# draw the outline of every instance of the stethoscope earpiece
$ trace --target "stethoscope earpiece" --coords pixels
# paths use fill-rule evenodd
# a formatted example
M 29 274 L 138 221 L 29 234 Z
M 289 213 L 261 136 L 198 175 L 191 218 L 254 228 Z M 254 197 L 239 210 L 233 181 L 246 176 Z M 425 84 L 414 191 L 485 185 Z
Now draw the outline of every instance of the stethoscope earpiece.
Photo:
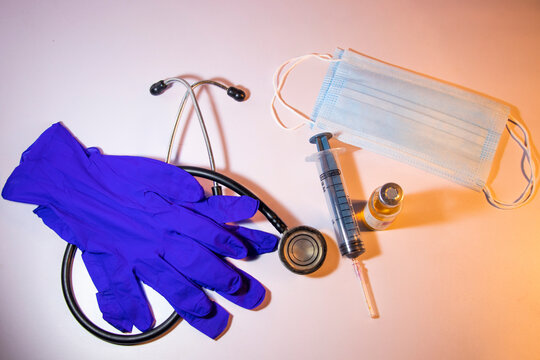
M 220 87 L 224 87 L 227 91 L 227 95 L 239 102 L 243 102 L 246 98 L 246 92 L 241 89 L 232 86 L 227 88 L 220 84 Z M 150 93 L 155 96 L 160 95 L 170 86 L 170 82 L 166 83 L 164 80 L 160 80 L 152 85 L 150 88 Z
M 243 90 L 233 87 L 229 87 L 227 90 L 227 95 L 231 97 L 235 100 L 239 102 L 243 102 L 246 98 L 246 94 Z
M 162 80 L 153 84 L 150 88 L 150 93 L 155 96 L 160 95 L 169 87 L 163 80 Z

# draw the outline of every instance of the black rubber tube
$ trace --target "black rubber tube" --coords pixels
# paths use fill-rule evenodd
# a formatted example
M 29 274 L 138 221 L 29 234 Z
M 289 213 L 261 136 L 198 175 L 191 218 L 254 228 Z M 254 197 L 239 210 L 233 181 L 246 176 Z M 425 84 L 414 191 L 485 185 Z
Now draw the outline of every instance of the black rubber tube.
M 155 340 L 169 331 L 182 319 L 175 311 L 161 324 L 143 333 L 131 335 L 112 333 L 101 328 L 88 319 L 78 304 L 72 288 L 72 267 L 77 247 L 71 244 L 67 244 L 62 263 L 61 274 L 61 279 L 62 289 L 67 306 L 77 321 L 89 332 L 102 340 L 119 345 L 137 345 L 149 342 Z M 249 196 L 259 201 L 259 210 L 270 222 L 280 234 L 284 233 L 287 229 L 285 223 L 263 202 L 254 194 L 246 188 L 234 180 L 216 172 L 203 168 L 188 166 L 179 166 L 195 177 L 199 177 L 214 181 L 228 188 L 241 195 Z
M 261 199 L 248 189 L 234 180 L 217 172 L 203 168 L 188 166 L 179 166 L 194 176 L 204 178 L 208 180 L 215 181 L 224 186 L 232 190 L 237 194 L 251 197 L 259 201 L 259 206 L 258 210 L 262 213 L 280 234 L 284 233 L 288 228 L 281 218 L 264 203 Z
M 143 333 L 131 335 L 131 334 L 126 335 L 114 333 L 104 330 L 88 319 L 77 303 L 72 287 L 72 267 L 77 247 L 69 243 L 63 257 L 61 276 L 62 289 L 66 303 L 71 312 L 77 321 L 88 331 L 97 337 L 108 342 L 119 345 L 136 345 L 152 341 L 171 330 L 182 318 L 174 311 L 163 323 Z

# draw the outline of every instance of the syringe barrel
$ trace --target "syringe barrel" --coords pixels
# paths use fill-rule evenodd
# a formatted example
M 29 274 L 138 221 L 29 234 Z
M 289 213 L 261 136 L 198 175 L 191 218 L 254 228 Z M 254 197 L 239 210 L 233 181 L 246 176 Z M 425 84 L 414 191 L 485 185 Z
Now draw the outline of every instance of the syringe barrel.
M 365 250 L 360 236 L 360 232 L 356 218 L 345 184 L 341 175 L 342 173 L 337 154 L 344 149 L 330 149 L 326 139 L 326 144 L 322 147 L 317 146 L 320 151 L 307 158 L 307 160 L 316 162 L 320 180 L 330 214 L 338 245 L 342 256 L 351 258 L 355 258 L 362 254 Z

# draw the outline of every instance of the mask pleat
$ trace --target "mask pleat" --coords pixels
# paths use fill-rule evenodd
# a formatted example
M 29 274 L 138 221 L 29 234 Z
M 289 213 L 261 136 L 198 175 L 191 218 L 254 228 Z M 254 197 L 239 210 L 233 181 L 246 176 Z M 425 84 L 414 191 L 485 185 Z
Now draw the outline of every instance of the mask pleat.
M 351 143 L 413 165 L 479 191 L 485 182 L 494 153 L 509 111 L 507 107 L 473 93 L 358 55 L 346 51 L 343 55 L 343 61 L 333 64 L 324 83 L 324 94 L 320 94 L 314 113 L 316 126 L 338 133 L 338 138 Z

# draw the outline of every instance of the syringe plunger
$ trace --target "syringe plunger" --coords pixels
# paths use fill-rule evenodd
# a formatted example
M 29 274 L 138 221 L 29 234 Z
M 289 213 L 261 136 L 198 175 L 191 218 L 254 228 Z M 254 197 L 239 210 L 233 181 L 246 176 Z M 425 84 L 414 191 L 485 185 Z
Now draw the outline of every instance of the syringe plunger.
M 360 237 L 360 232 L 354 211 L 341 176 L 341 170 L 339 162 L 335 154 L 343 149 L 331 149 L 328 140 L 332 137 L 332 133 L 320 133 L 309 139 L 310 143 L 316 144 L 318 152 L 310 156 L 307 160 L 316 162 L 321 183 L 329 211 L 332 217 L 332 221 L 341 255 L 353 259 L 365 252 L 363 244 Z

